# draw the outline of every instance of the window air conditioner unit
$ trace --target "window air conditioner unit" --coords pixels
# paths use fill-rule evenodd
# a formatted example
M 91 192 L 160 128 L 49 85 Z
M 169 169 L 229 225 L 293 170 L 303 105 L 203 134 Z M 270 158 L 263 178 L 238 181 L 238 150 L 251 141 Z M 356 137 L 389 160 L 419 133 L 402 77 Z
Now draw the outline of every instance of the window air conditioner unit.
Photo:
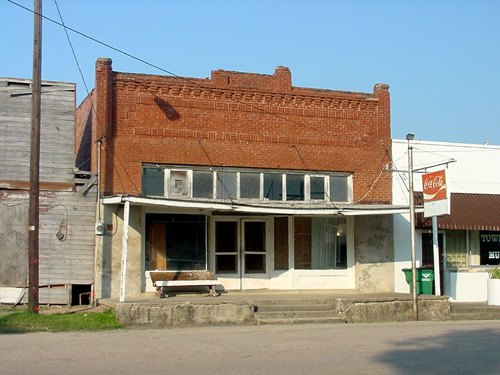
M 106 232 L 106 225 L 104 222 L 100 221 L 97 221 L 95 225 L 95 234 L 97 235 L 101 235 L 101 236 L 105 234 Z

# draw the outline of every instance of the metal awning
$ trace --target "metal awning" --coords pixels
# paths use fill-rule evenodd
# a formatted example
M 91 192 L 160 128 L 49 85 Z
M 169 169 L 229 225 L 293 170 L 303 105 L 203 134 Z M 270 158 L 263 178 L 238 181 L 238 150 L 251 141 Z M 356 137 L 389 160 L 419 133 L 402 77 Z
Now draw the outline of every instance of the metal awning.
M 118 195 L 101 198 L 102 204 L 121 204 L 128 202 L 133 205 L 175 208 L 198 209 L 214 212 L 266 214 L 283 215 L 301 215 L 305 216 L 328 215 L 343 215 L 347 216 L 366 215 L 383 215 L 409 213 L 409 206 L 405 205 L 375 204 L 353 204 L 321 203 L 287 202 L 252 203 L 230 201 L 216 200 L 175 199 L 160 197 L 147 197 L 124 195 Z M 423 207 L 418 207 L 416 212 L 421 212 Z
M 450 215 L 438 216 L 438 228 L 452 230 L 473 230 L 496 231 L 500 231 L 500 194 L 481 194 L 451 193 L 451 200 Z M 419 226 L 423 228 L 431 228 L 430 218 L 426 219 L 421 218 Z

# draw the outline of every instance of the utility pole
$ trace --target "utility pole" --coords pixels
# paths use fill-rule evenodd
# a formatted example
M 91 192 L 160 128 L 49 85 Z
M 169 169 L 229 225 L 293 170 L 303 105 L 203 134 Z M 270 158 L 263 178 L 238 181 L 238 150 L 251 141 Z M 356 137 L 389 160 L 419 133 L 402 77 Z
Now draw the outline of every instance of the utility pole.
M 29 218 L 28 259 L 29 259 L 28 306 L 30 312 L 38 314 L 39 310 L 39 177 L 40 155 L 41 91 L 41 39 L 42 17 L 42 7 L 41 0 L 34 0 L 34 28 L 33 51 L 32 103 L 31 120 L 31 143 L 30 166 Z
M 417 322 L 418 319 L 418 309 L 416 275 L 416 260 L 415 237 L 415 211 L 414 194 L 413 171 L 413 147 L 410 143 L 414 138 L 414 134 L 409 133 L 406 137 L 408 144 L 408 158 L 409 180 L 409 194 L 410 216 L 410 231 L 411 251 L 412 273 L 412 294 L 414 318 Z

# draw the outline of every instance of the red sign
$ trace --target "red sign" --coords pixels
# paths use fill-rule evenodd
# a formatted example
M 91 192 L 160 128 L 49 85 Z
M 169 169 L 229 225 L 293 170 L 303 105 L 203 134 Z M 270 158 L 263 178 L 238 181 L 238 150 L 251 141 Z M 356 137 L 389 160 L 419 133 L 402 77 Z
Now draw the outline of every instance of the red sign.
M 430 202 L 442 200 L 447 199 L 447 188 L 446 181 L 445 170 L 440 170 L 442 171 L 438 171 L 422 175 L 423 190 L 424 202 Z

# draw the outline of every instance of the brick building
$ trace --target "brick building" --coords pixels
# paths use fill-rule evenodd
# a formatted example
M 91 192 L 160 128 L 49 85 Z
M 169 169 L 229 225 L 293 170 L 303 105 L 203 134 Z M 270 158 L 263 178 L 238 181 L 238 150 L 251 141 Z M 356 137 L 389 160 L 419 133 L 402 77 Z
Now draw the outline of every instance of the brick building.
M 290 69 L 278 66 L 272 75 L 215 70 L 207 79 L 162 76 L 114 72 L 110 58 L 96 61 L 96 87 L 76 111 L 77 160 L 91 160 L 89 167 L 99 173 L 101 205 L 98 217 L 108 232 L 98 238 L 97 295 L 125 298 L 153 290 L 149 276 L 150 271 L 211 270 L 227 289 L 349 289 L 364 292 L 387 292 L 393 290 L 392 214 L 404 208 L 392 206 L 390 163 L 391 159 L 390 100 L 388 84 L 376 84 L 373 93 L 360 93 L 293 87 Z

